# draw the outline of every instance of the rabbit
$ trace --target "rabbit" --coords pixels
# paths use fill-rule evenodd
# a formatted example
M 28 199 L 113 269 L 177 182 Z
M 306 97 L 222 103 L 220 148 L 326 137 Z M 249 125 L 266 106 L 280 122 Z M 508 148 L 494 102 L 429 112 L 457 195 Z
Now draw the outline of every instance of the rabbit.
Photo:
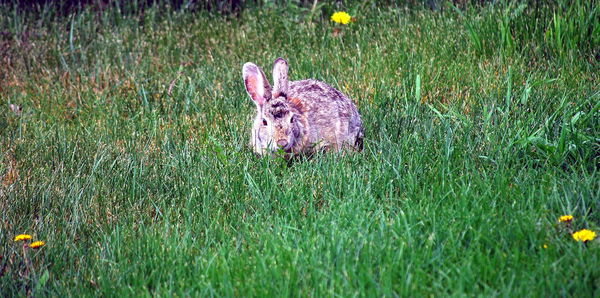
M 325 83 L 314 79 L 308 79 L 297 81 L 288 81 L 288 62 L 282 58 L 277 58 L 274 63 L 273 72 L 273 88 L 269 83 L 263 71 L 256 65 L 249 62 L 244 64 L 242 69 L 244 82 L 247 93 L 256 105 L 257 110 L 252 129 L 251 142 L 254 152 L 260 156 L 269 155 L 282 149 L 287 156 L 308 155 L 318 151 L 334 151 L 338 152 L 347 149 L 361 151 L 363 146 L 364 130 L 360 115 L 354 103 L 346 96 L 339 91 Z

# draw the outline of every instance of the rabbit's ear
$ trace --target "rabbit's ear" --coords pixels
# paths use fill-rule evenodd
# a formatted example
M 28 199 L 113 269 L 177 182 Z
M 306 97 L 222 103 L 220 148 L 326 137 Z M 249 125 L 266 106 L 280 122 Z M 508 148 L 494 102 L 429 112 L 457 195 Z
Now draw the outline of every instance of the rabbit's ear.
M 282 58 L 277 58 L 274 63 L 273 74 L 274 83 L 273 94 L 275 98 L 282 96 L 287 96 L 288 90 L 288 65 L 287 61 Z
M 249 95 L 256 104 L 261 108 L 264 104 L 264 103 L 270 100 L 272 95 L 271 92 L 271 87 L 265 75 L 259 67 L 252 63 L 249 62 L 244 64 L 243 69 L 243 77 L 246 89 Z

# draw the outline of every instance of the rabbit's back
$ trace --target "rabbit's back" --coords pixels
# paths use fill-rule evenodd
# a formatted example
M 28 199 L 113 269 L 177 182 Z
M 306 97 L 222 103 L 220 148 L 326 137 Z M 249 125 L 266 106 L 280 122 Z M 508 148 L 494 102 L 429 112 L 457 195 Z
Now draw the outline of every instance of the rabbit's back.
M 326 148 L 333 146 L 338 150 L 348 146 L 358 150 L 362 149 L 363 130 L 360 115 L 355 105 L 349 98 L 339 91 L 323 82 L 311 79 L 296 81 L 290 81 L 287 97 L 290 101 L 295 102 L 301 107 L 307 118 L 309 125 L 309 131 L 308 140 L 317 146 Z

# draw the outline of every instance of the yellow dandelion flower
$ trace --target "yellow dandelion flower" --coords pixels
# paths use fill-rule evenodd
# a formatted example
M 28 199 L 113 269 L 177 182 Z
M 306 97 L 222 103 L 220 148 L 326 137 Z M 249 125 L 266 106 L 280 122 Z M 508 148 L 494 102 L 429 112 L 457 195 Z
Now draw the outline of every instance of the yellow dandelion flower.
M 348 13 L 344 12 L 336 12 L 331 16 L 331 20 L 334 22 L 342 24 L 347 24 L 351 22 L 352 18 Z
M 559 217 L 559 222 L 571 222 L 573 220 L 573 216 L 571 215 L 562 215 L 564 216 Z
M 593 231 L 587 229 L 583 229 L 581 230 L 576 232 L 572 234 L 573 239 L 577 241 L 581 241 L 585 242 L 593 240 L 596 238 L 596 233 Z
M 545 243 L 543 246 L 544 249 L 547 249 L 548 247 L 547 243 L 546 245 Z
M 14 239 L 14 241 L 32 240 L 32 236 L 27 234 L 19 234 L 21 235 L 17 235 Z
M 39 248 L 45 245 L 45 242 L 43 241 L 36 241 L 32 243 L 29 246 L 29 247 L 34 248 Z

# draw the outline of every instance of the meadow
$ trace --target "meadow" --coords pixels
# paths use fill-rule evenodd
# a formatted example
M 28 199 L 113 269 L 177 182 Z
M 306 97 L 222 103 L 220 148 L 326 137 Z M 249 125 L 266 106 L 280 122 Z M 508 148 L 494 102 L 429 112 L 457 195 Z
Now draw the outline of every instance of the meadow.
M 348 1 L 344 7 L 329 2 L 313 8 L 295 4 L 248 7 L 238 14 L 227 15 L 157 6 L 134 12 L 116 7 L 100 10 L 85 8 L 64 16 L 45 6 L 33 11 L 22 11 L 8 4 L 0 8 L 0 296 L 413 296 L 600 296 L 600 239 L 576 242 L 571 233 L 586 228 L 600 234 L 600 6 L 597 1 L 516 1 L 454 7 L 446 2 L 440 10 L 392 5 L 378 6 L 372 1 Z M 314 78 L 327 82 L 352 98 L 361 112 L 365 128 L 365 149 L 358 154 L 322 154 L 289 162 L 280 156 L 256 158 L 248 144 L 255 107 L 243 87 L 241 68 L 248 60 L 262 67 L 270 78 L 272 62 L 279 56 L 289 60 L 291 80 Z M 17 234 L 29 234 L 46 244 L 36 250 L 13 240 Z M 332 23 L 329 16 L 336 10 L 348 11 L 356 20 L 346 25 Z M 573 221 L 558 222 L 562 215 L 573 215 Z

